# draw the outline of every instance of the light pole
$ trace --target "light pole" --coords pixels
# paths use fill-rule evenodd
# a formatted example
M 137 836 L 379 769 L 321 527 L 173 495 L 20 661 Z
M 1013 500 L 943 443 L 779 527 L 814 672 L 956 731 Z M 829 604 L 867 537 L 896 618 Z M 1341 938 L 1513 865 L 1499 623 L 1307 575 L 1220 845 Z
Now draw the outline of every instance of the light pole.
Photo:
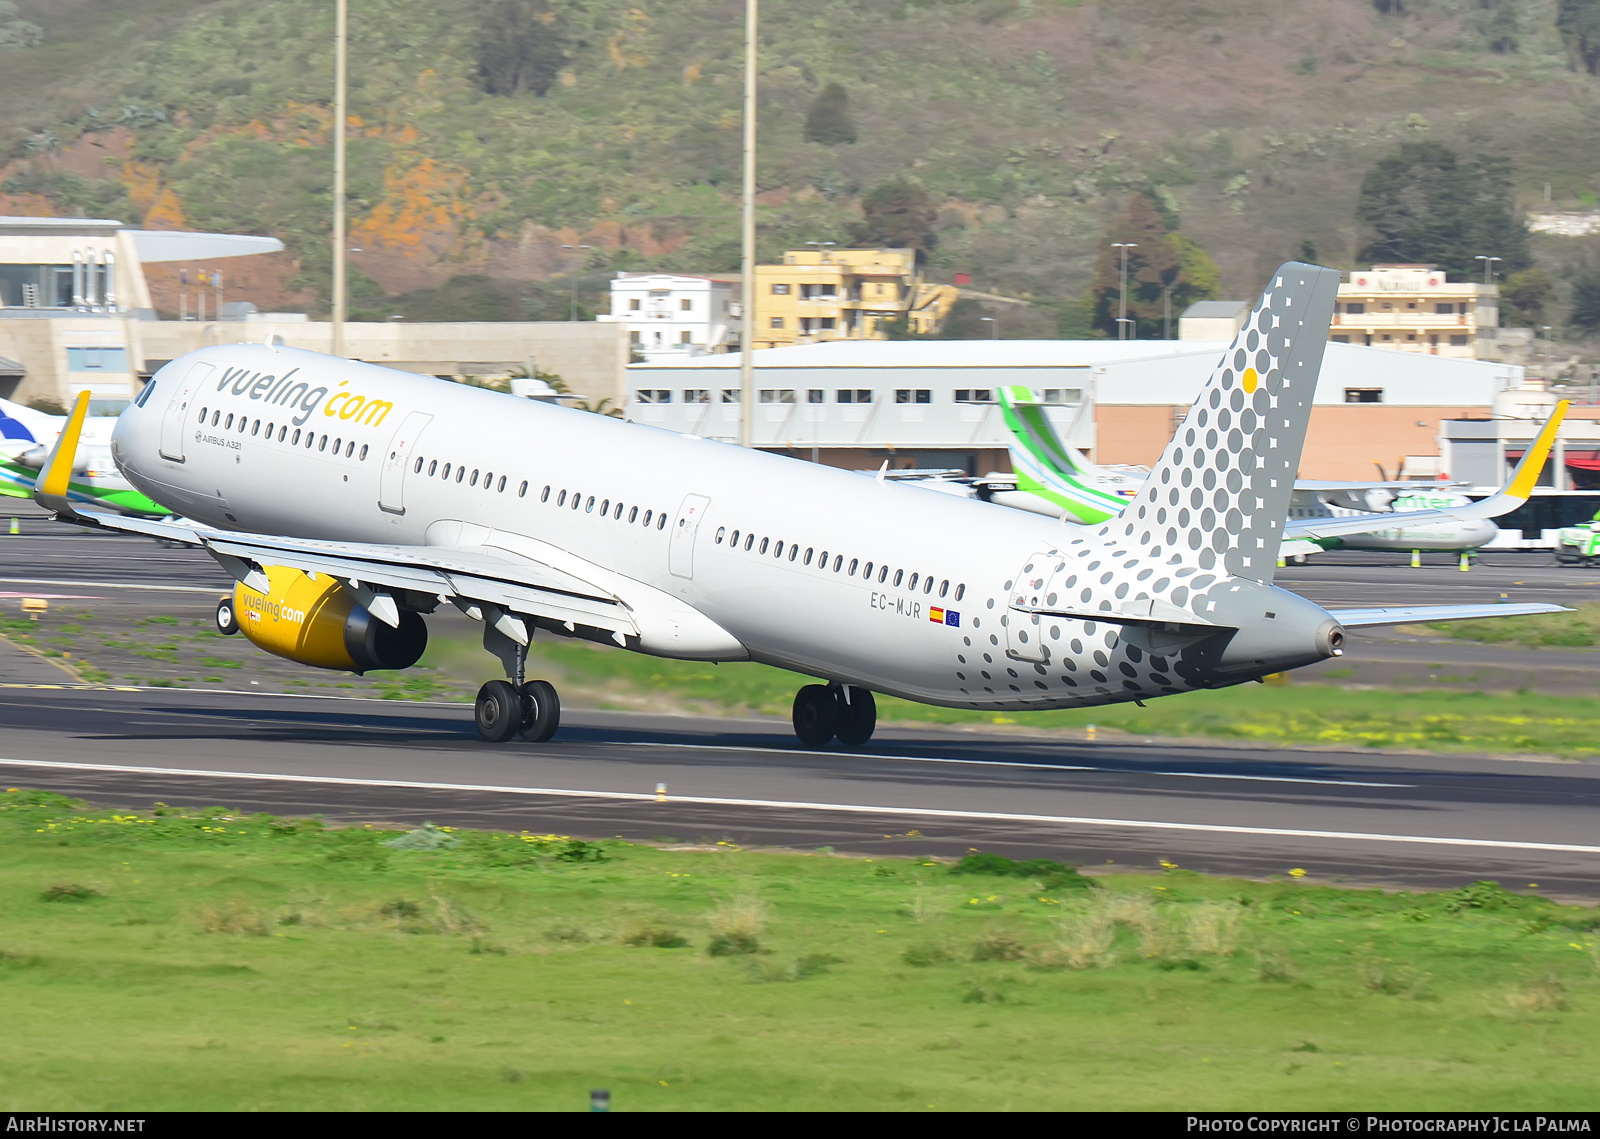
M 1551 343 L 1552 325 L 1542 325 L 1545 340 L 1544 365 L 1545 381 L 1548 386 L 1551 381 Z
M 1128 250 L 1137 247 L 1137 243 L 1112 243 L 1112 248 L 1121 249 L 1120 286 L 1120 297 L 1118 319 L 1118 336 L 1119 340 L 1127 339 L 1128 329 L 1125 327 L 1128 321 L 1126 314 L 1127 308 L 1127 280 Z
M 805 245 L 818 247 L 818 251 L 824 261 L 827 256 L 827 249 L 836 245 L 834 241 L 805 241 Z
M 1163 288 L 1163 309 L 1164 313 L 1163 334 L 1163 340 L 1171 340 L 1171 296 L 1173 289 L 1173 285 L 1168 285 Z
M 991 340 L 998 340 L 998 322 L 996 318 L 986 316 L 979 319 L 983 322 L 988 322 L 991 326 Z
M 743 148 L 741 283 L 742 330 L 741 343 L 741 402 L 740 406 L 741 446 L 752 447 L 752 405 L 754 401 L 753 351 L 756 318 L 754 268 L 755 246 L 755 215 L 756 111 L 758 0 L 746 0 L 746 23 Z
M 1484 283 L 1487 285 L 1492 283 L 1492 267 L 1494 262 L 1498 262 L 1504 259 L 1498 256 L 1476 255 L 1475 259 L 1483 261 L 1485 265 L 1485 276 Z
M 576 274 L 569 275 L 570 295 L 569 322 L 576 322 Z M 563 244 L 561 248 L 567 250 L 584 250 L 594 248 L 586 244 L 573 245 Z
M 331 330 L 331 349 L 333 355 L 342 357 L 345 353 L 344 325 L 347 313 L 346 232 L 345 192 L 346 182 L 347 58 L 347 30 L 348 0 L 336 0 L 334 144 L 335 152 L 333 219 L 333 268 Z

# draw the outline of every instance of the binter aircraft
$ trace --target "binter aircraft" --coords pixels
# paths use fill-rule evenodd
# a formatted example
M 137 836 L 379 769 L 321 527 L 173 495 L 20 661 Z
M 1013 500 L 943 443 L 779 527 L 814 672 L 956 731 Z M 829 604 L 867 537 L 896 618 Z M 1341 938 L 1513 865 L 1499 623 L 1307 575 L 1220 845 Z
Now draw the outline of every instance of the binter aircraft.
M 875 729 L 874 692 L 945 706 L 1017 710 L 1093 706 L 1237 684 L 1341 654 L 1348 628 L 1557 611 L 1552 604 L 1504 604 L 1326 610 L 1272 583 L 1340 275 L 1296 262 L 1280 268 L 1142 488 L 1116 516 L 1086 527 L 853 473 L 308 352 L 264 345 L 206 347 L 166 365 L 120 418 L 111 443 L 116 463 L 135 488 L 195 521 L 169 523 L 80 509 L 64 495 L 87 402 L 81 397 L 38 482 L 37 499 L 63 519 L 203 545 L 239 583 L 218 606 L 218 624 L 283 657 L 319 667 L 354 671 L 408 668 L 424 652 L 428 614 L 450 604 L 482 623 L 484 647 L 503 661 L 508 679 L 484 684 L 475 702 L 476 727 L 484 740 L 548 740 L 559 724 L 559 697 L 549 682 L 524 676 L 527 642 L 537 634 L 586 638 L 668 658 L 764 662 L 816 677 L 794 699 L 793 728 L 806 746 L 861 745 Z M 1434 517 L 1493 516 L 1525 501 L 1555 434 L 1553 418 L 1497 497 Z

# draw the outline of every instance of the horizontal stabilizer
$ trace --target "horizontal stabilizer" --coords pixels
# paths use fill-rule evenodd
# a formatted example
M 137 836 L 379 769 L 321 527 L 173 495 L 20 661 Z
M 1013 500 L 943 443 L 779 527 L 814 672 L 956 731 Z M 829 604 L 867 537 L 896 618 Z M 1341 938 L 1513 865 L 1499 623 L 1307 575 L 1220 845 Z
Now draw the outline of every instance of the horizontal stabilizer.
M 1329 614 L 1347 629 L 1449 621 L 1536 615 L 1574 611 L 1563 606 L 1546 603 L 1491 603 L 1493 604 L 1394 607 L 1330 610 Z

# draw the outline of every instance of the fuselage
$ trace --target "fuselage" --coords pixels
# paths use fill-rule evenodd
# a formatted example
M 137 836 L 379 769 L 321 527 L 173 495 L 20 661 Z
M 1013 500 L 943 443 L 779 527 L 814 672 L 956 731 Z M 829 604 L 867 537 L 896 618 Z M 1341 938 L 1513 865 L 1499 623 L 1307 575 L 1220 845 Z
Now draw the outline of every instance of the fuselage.
M 1050 651 L 1016 650 L 1016 612 L 1006 621 L 1012 589 L 1045 553 L 1055 564 L 1037 571 L 1100 570 L 1091 546 L 1072 547 L 1081 530 L 1058 521 L 850 472 L 308 352 L 250 344 L 201 349 L 164 367 L 145 396 L 123 414 L 112 443 L 116 463 L 136 488 L 194 520 L 224 529 L 348 542 L 445 547 L 468 546 L 491 529 L 528 535 L 606 569 L 677 596 L 731 633 L 757 661 L 928 703 L 991 708 L 1068 707 L 1136 699 L 1219 684 L 1216 675 L 1175 667 L 1178 657 L 1126 642 L 1115 623 L 1049 618 L 1037 629 Z M 1268 585 L 1204 573 L 1189 579 L 1195 593 L 1229 586 L 1269 592 L 1285 611 L 1310 604 Z M 1248 668 L 1220 683 L 1252 678 Z

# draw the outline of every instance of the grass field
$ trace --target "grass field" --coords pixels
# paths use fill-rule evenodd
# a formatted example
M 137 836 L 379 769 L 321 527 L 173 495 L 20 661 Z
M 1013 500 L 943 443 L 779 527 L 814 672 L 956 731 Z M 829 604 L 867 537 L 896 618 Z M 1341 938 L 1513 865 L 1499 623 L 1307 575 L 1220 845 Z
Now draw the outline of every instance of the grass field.
M 955 867 L 919 856 L 915 831 L 898 860 L 737 850 L 696 835 L 696 850 L 425 829 L 408 834 L 208 811 L 108 812 L 40 792 L 0 794 L 0 1109 L 586 1109 L 590 1088 L 610 1088 L 614 1110 L 1151 1108 L 1592 1109 L 1600 1044 L 1600 913 L 1544 901 L 1530 883 L 1482 884 L 1441 894 L 1387 894 L 1316 884 L 1295 866 L 1271 883 L 1206 878 L 1169 865 L 1156 874 L 1086 877 L 1053 865 L 973 859 Z

